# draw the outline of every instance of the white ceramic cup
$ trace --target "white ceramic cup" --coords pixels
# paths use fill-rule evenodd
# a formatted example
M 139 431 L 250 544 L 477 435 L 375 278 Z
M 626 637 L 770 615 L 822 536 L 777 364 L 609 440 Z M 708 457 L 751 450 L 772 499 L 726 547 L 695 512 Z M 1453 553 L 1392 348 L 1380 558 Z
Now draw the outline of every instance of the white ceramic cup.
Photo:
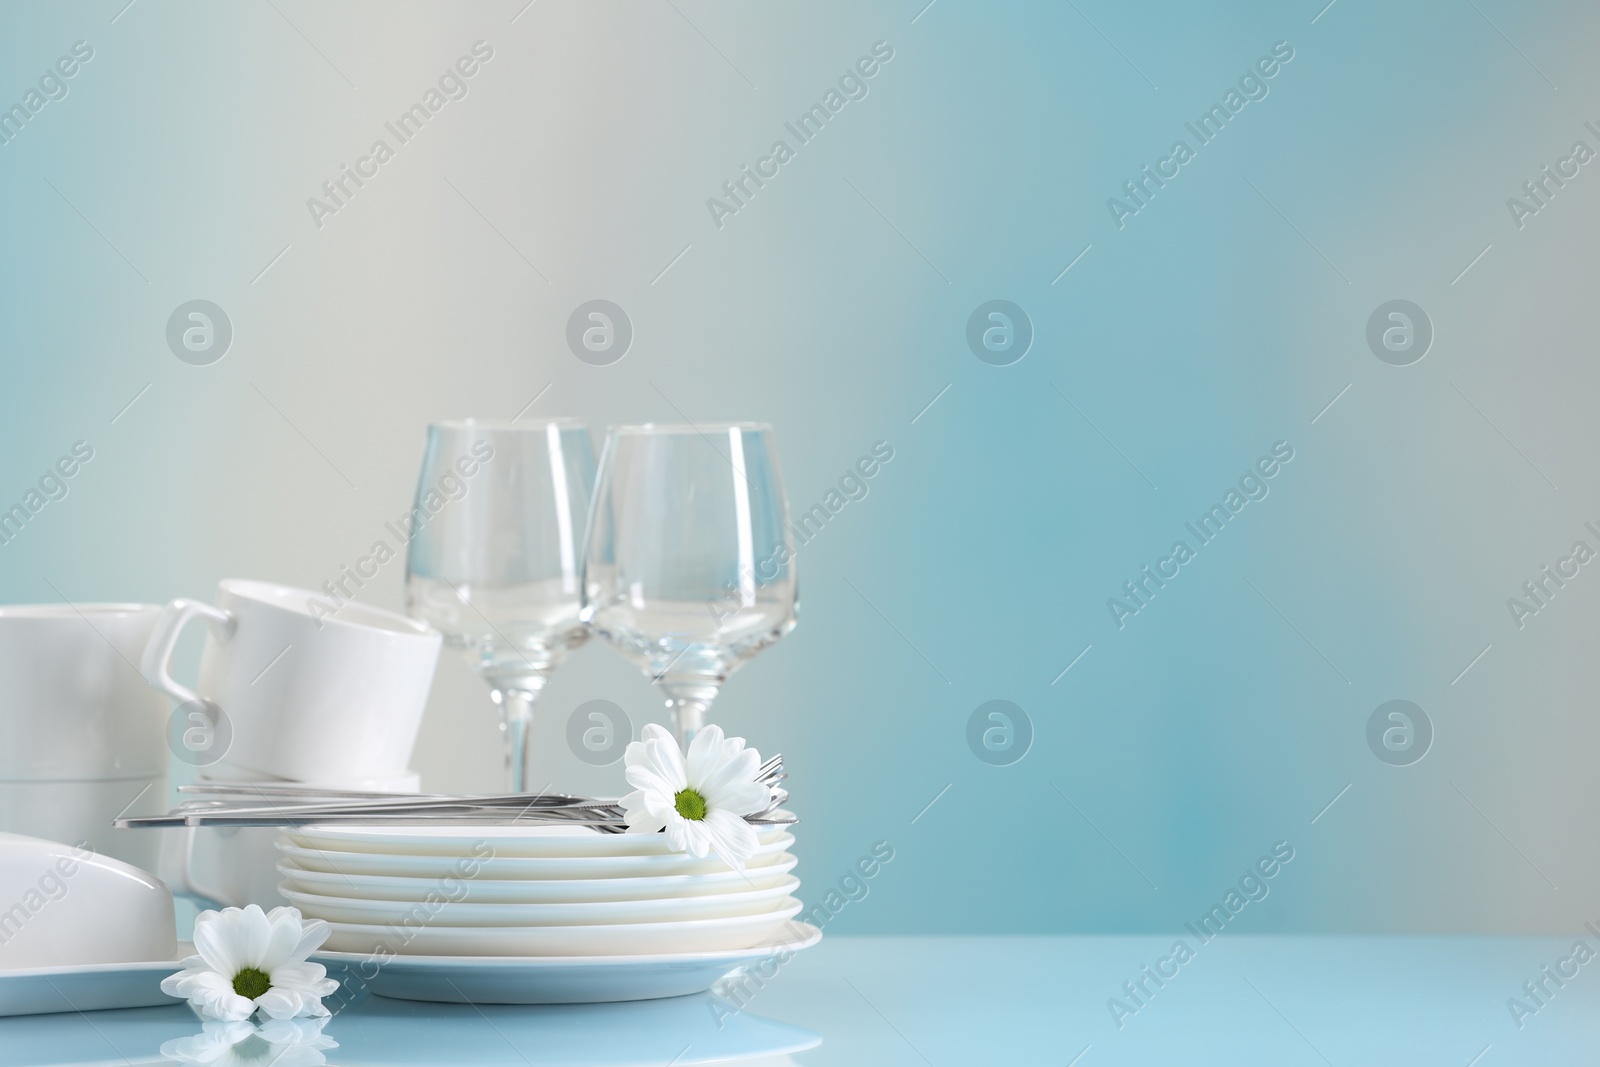
M 0 830 L 72 845 L 85 843 L 96 852 L 148 869 L 155 867 L 161 832 L 112 829 L 111 821 L 136 803 L 135 814 L 165 809 L 168 754 L 164 738 L 169 703 L 145 684 L 137 666 L 161 609 L 156 605 L 126 604 L 0 605 Z
M 166 773 L 168 756 L 163 737 L 169 709 L 165 701 L 145 685 L 137 666 L 161 609 L 154 605 L 124 604 L 0 605 L 0 782 L 149 779 Z
M 153 829 L 118 829 L 111 825 L 113 819 L 124 813 L 132 815 L 158 814 L 167 808 L 167 780 L 164 774 L 145 779 L 0 782 L 0 831 L 30 836 L 68 845 L 83 845 L 97 853 L 152 872 L 157 871 L 163 838 L 172 831 Z
M 325 598 L 312 592 L 259 581 L 230 579 L 220 582 L 215 606 L 182 598 L 162 610 L 142 656 L 141 669 L 150 684 L 209 718 L 219 707 L 223 717 L 214 729 L 218 738 L 230 736 L 226 748 L 189 761 L 201 765 L 224 757 L 235 767 L 297 781 L 331 781 L 405 774 L 427 699 L 441 644 L 441 634 L 405 616 L 348 601 L 333 615 Z M 169 660 L 182 628 L 197 617 L 210 627 L 194 691 L 171 677 Z

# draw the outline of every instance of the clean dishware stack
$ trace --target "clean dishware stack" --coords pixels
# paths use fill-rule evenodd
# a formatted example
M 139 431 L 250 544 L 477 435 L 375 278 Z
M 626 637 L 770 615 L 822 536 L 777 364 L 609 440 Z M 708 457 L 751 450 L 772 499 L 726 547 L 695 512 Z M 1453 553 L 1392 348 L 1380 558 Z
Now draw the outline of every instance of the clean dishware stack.
M 543 956 L 637 955 L 746 949 L 772 939 L 800 911 L 791 834 L 774 825 L 758 832 L 759 848 L 740 872 L 713 855 L 702 858 L 672 851 L 662 834 L 605 834 L 580 826 L 392 825 L 330 825 L 291 827 L 279 838 L 283 895 L 306 916 L 327 920 L 334 930 L 325 947 L 331 951 L 420 955 Z
M 733 671 L 794 628 L 798 604 L 794 549 L 770 427 L 757 423 L 612 427 L 598 465 L 581 421 L 552 419 L 528 423 L 470 420 L 432 425 L 411 514 L 385 528 L 406 546 L 406 617 L 358 602 L 357 593 L 396 550 L 385 541 L 318 592 L 241 578 L 221 581 L 214 602 L 0 608 L 0 827 L 78 841 L 153 857 L 178 894 L 204 906 L 289 903 L 332 930 L 322 954 L 331 963 L 362 964 L 359 984 L 399 998 L 501 1003 L 566 1003 L 654 998 L 703 991 L 734 967 L 808 947 L 821 932 L 800 921 L 782 757 L 767 760 L 705 719 L 712 700 Z M 612 801 L 526 791 L 528 721 L 552 670 L 593 633 L 645 670 L 663 695 L 676 734 L 649 723 L 624 754 L 631 793 Z M 510 794 L 424 796 L 409 763 L 443 641 L 467 655 L 502 711 Z M 164 815 L 131 814 L 123 795 L 164 795 L 168 754 L 196 769 L 188 800 Z M 172 677 L 173 652 L 189 622 L 201 621 L 208 632 L 193 688 Z M 180 829 L 181 835 L 105 835 L 110 828 Z M 157 910 L 168 916 L 171 899 L 162 881 L 133 870 L 162 895 Z M 136 1002 L 131 985 L 112 999 Z

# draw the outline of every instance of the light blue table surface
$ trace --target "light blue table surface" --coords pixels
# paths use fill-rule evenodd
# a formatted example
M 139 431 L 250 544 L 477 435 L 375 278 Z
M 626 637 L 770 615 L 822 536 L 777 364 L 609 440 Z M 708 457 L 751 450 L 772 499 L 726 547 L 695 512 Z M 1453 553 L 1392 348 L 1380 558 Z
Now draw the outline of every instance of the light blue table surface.
M 828 938 L 769 977 L 722 991 L 742 1008 L 708 995 L 634 1004 L 555 1008 L 432 1005 L 368 998 L 332 1019 L 325 1033 L 340 1044 L 325 1053 L 332 1064 L 657 1065 L 704 1063 L 926 1065 L 1039 1063 L 1088 1067 L 1115 1064 L 1451 1065 L 1584 1064 L 1600 1062 L 1600 959 L 1580 966 L 1570 955 L 1578 940 L 1600 949 L 1600 939 L 1581 931 L 1567 937 L 1221 937 L 1198 948 L 1160 988 L 1147 978 L 1138 1004 L 1122 988 L 1167 957 L 1175 937 Z M 0 1019 L 0 1065 L 160 1063 L 160 1044 L 199 1029 L 185 1007 Z M 1506 1002 L 1515 997 L 1532 1010 L 1515 1019 Z M 1545 991 L 1536 1002 L 1522 986 L 1543 979 Z M 1558 986 L 1542 969 L 1577 971 Z M 1107 1002 L 1115 996 L 1125 1005 L 1120 1028 Z

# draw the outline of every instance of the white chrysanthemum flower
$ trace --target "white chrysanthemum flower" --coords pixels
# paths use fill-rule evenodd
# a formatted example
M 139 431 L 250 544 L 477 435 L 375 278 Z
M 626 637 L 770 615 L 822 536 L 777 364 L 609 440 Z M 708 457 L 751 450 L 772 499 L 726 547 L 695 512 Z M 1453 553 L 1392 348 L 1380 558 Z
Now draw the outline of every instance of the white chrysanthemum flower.
M 164 1042 L 160 1049 L 161 1055 L 183 1064 L 211 1067 L 320 1067 L 327 1063 L 322 1051 L 337 1047 L 337 1042 L 321 1034 L 327 1018 L 272 1020 L 258 1026 L 248 1021 L 206 1021 L 198 1034 Z
M 201 1016 L 222 1021 L 244 1021 L 257 1011 L 274 1020 L 329 1015 L 320 999 L 336 990 L 339 982 L 327 978 L 325 967 L 306 960 L 329 937 L 330 926 L 322 920 L 303 921 L 300 911 L 292 907 L 278 907 L 267 913 L 253 903 L 247 907 L 202 912 L 195 921 L 194 942 L 198 954 L 182 961 L 185 969 L 161 981 L 162 991 L 187 1000 Z
M 762 761 L 756 749 L 746 748 L 744 738 L 725 738 L 720 726 L 708 725 L 694 737 L 685 759 L 674 737 L 658 724 L 644 726 L 641 741 L 630 743 L 625 752 L 626 780 L 637 790 L 622 798 L 629 833 L 653 833 L 665 830 L 670 847 L 702 858 L 712 851 L 738 871 L 759 847 L 756 831 L 742 816 L 762 811 L 771 803 L 771 789 L 754 781 Z

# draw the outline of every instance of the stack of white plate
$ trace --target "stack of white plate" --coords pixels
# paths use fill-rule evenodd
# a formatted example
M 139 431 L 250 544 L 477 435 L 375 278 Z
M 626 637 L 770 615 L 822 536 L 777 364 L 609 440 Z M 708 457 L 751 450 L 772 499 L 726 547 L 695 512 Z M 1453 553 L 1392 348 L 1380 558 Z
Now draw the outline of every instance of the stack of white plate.
M 762 830 L 757 854 L 738 872 L 714 856 L 701 859 L 671 851 L 663 834 L 603 834 L 583 827 L 435 825 L 313 825 L 285 831 L 278 841 L 281 895 L 309 918 L 324 919 L 333 927 L 321 957 L 340 962 L 376 957 L 382 964 L 384 994 L 419 999 L 468 999 L 464 991 L 486 976 L 498 1002 L 525 1003 L 626 999 L 674 995 L 705 989 L 732 966 L 773 952 L 814 943 L 814 929 L 792 921 L 803 905 L 791 895 L 798 888 L 791 834 L 780 828 Z

